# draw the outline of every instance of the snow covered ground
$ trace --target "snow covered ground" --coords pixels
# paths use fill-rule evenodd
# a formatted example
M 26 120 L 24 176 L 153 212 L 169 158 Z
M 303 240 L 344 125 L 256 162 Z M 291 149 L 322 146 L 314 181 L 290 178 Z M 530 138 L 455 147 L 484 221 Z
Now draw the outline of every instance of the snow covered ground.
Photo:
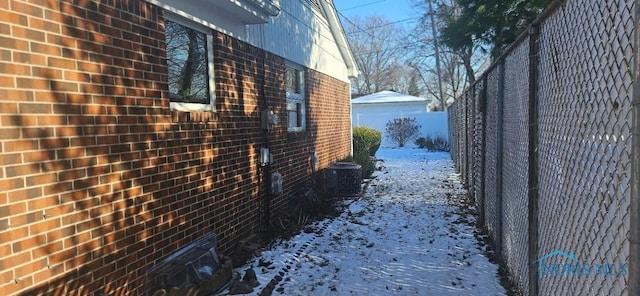
M 475 227 L 471 225 L 475 217 L 460 208 L 460 198 L 465 192 L 454 169 L 448 153 L 428 153 L 425 149 L 401 148 L 397 149 L 383 148 L 376 155 L 383 160 L 384 170 L 375 173 L 376 177 L 370 184 L 366 192 L 360 199 L 345 201 L 345 211 L 338 217 L 316 222 L 300 234 L 289 240 L 278 242 L 236 271 L 243 275 L 246 269 L 253 267 L 261 284 L 253 290 L 257 296 L 271 281 L 274 295 L 506 295 L 505 289 L 499 283 L 498 266 L 489 262 L 483 251 L 485 247 L 474 236 Z

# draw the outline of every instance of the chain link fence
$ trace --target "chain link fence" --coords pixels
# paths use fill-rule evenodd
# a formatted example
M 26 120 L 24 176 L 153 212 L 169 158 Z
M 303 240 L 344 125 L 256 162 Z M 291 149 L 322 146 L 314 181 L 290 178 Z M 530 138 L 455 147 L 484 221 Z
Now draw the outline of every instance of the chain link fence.
M 475 198 L 480 214 L 480 219 L 495 244 L 497 253 L 519 291 L 526 295 L 632 295 L 629 286 L 630 281 L 639 279 L 637 271 L 626 268 L 631 260 L 630 243 L 631 216 L 638 214 L 630 211 L 633 184 L 640 182 L 632 179 L 632 149 L 631 136 L 634 131 L 632 92 L 634 76 L 635 32 L 635 0 L 613 0 L 603 1 L 577 0 L 573 1 L 556 1 L 507 52 L 500 58 L 448 109 L 452 157 L 470 194 Z
M 504 60 L 504 90 L 502 128 L 503 132 L 502 145 L 502 196 L 504 196 L 502 212 L 502 244 L 502 255 L 514 282 L 518 284 L 527 295 L 528 293 L 528 268 L 529 264 L 527 251 L 528 247 L 528 198 L 528 160 L 529 136 L 528 131 L 529 77 L 529 38 L 525 38 Z

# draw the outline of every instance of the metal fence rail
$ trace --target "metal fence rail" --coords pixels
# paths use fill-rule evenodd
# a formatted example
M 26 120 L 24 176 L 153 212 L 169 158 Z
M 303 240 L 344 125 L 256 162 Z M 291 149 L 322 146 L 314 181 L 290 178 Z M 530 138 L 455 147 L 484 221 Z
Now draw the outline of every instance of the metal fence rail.
M 637 270 L 627 268 L 629 262 L 638 259 L 629 238 L 636 213 L 630 210 L 632 203 L 632 187 L 639 183 L 631 158 L 638 148 L 632 145 L 632 132 L 640 127 L 634 126 L 633 83 L 635 75 L 634 56 L 637 52 L 635 2 L 631 0 L 602 1 L 576 0 L 556 2 L 531 26 L 530 35 L 522 37 L 449 108 L 452 158 L 480 211 L 480 220 L 495 243 L 497 252 L 519 290 L 526 295 L 636 295 L 634 283 L 640 279 Z

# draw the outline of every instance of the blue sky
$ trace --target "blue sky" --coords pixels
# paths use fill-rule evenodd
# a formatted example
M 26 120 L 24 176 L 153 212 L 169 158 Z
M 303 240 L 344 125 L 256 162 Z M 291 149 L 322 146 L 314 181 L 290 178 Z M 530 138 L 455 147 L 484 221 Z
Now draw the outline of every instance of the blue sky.
M 400 21 L 398 24 L 410 27 L 414 25 L 417 19 L 402 21 L 403 20 L 417 17 L 418 15 L 416 11 L 414 3 L 420 0 L 334 0 L 335 8 L 345 17 L 350 18 L 356 15 L 362 17 L 373 15 L 381 16 L 392 22 Z

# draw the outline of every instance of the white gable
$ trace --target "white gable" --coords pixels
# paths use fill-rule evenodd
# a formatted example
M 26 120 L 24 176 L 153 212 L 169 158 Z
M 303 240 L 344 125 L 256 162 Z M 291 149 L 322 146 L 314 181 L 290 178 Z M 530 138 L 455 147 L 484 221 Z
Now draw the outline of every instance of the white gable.
M 358 75 L 356 66 L 342 27 L 339 21 L 332 1 L 288 0 L 279 0 L 279 7 L 281 11 L 278 16 L 270 18 L 269 22 L 265 24 L 247 25 L 245 38 L 247 42 L 299 64 L 341 80 L 348 82 L 349 77 Z

